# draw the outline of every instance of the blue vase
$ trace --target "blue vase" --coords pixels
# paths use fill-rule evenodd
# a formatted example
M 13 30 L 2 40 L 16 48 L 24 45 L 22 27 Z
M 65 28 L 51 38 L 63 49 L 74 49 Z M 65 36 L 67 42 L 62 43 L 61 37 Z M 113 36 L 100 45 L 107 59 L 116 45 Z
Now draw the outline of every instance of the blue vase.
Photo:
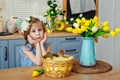
M 80 60 L 80 65 L 88 67 L 91 67 L 96 65 L 95 51 L 94 44 L 94 38 L 88 37 L 83 37 L 82 48 L 81 47 Z

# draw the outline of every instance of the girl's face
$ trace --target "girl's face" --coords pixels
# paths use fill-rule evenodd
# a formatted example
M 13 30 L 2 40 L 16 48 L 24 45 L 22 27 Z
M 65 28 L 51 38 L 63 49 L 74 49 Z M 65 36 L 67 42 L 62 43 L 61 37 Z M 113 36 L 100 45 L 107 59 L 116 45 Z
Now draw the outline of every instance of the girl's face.
M 43 39 L 44 31 L 42 26 L 41 25 L 37 25 L 33 24 L 30 30 L 30 35 L 33 40 L 37 41 L 41 41 Z

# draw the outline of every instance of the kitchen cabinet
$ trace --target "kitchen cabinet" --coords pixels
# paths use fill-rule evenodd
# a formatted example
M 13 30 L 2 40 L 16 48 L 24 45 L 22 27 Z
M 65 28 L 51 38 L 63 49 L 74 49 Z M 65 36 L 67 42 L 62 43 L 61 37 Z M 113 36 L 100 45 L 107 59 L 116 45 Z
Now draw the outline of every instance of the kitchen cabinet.
M 0 69 L 4 69 L 8 68 L 8 52 L 7 54 L 8 50 L 8 44 L 7 40 L 1 40 L 0 43 Z
M 57 38 L 57 43 L 58 47 L 57 45 L 59 51 L 60 49 L 64 50 L 64 53 L 67 54 L 74 56 L 75 59 L 79 59 L 79 58 L 81 47 L 82 40 L 81 37 L 77 36 L 69 36 L 65 37 L 61 37 Z
M 20 65 L 20 58 L 19 54 L 18 50 L 19 52 L 19 47 L 23 45 L 24 44 L 24 40 L 22 39 L 18 40 L 0 40 L 0 69 L 4 69 L 9 68 L 19 67 Z
M 23 39 L 19 39 L 17 40 L 8 40 L 9 44 L 9 48 L 8 46 L 9 50 L 9 68 L 20 67 L 21 66 L 20 63 L 20 56 L 19 49 L 25 42 L 25 40 Z
M 19 54 L 19 49 L 25 42 L 25 40 L 23 39 L 12 39 L 8 40 L 0 40 L 0 69 L 7 68 L 13 68 L 22 66 L 20 64 L 20 60 L 21 56 L 19 55 L 20 53 Z M 77 36 L 67 36 L 63 37 L 65 36 L 62 36 L 58 37 L 49 37 L 46 43 L 46 46 L 51 45 L 52 49 L 51 50 L 52 53 L 57 53 L 59 49 L 60 51 L 60 49 L 64 50 L 64 53 L 67 54 L 74 56 L 74 58 L 78 59 L 79 57 L 80 50 L 81 48 L 81 44 L 82 42 L 81 37 Z
M 24 44 L 24 40 L 22 39 L 18 39 L 20 40 L 0 40 L 0 69 L 4 69 L 9 68 L 19 67 L 20 65 L 20 58 L 19 54 L 18 50 L 19 52 L 19 47 L 23 45 Z
M 52 46 L 52 50 L 50 51 L 53 53 L 57 53 L 61 48 L 64 52 L 64 54 L 68 54 L 74 56 L 75 59 L 79 59 L 79 58 L 81 47 L 82 40 L 81 37 L 77 36 L 67 36 L 63 37 L 57 37 L 49 38 L 48 37 L 47 44 Z

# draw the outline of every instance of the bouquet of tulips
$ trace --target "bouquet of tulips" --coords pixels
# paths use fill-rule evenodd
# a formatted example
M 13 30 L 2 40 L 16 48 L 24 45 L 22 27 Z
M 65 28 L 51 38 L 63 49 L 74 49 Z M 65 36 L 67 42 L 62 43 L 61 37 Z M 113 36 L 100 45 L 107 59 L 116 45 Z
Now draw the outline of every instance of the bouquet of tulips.
M 109 33 L 112 37 L 115 37 L 119 32 L 120 34 L 120 28 L 115 28 L 114 30 L 110 30 L 109 22 L 107 21 L 103 22 L 101 26 L 100 24 L 97 16 L 94 16 L 94 18 L 88 20 L 84 17 L 81 16 L 81 13 L 80 16 L 79 15 L 76 19 L 75 18 L 73 23 L 72 26 L 66 28 L 67 33 L 68 32 L 71 32 L 75 34 L 77 34 L 83 37 L 94 37 L 94 38 L 99 36 L 103 36 L 105 38 L 109 37 L 108 36 Z

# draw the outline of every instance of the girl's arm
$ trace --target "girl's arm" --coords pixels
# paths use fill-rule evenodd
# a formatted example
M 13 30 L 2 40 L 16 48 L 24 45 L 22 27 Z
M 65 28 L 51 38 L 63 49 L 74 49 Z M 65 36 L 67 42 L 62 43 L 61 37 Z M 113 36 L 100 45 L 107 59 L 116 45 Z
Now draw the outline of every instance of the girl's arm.
M 39 43 L 37 43 L 36 46 L 36 53 L 35 58 L 37 66 L 38 65 L 42 65 L 42 54 L 41 47 Z
M 40 42 L 41 49 L 42 53 L 42 56 L 46 55 L 46 50 L 44 46 L 45 41 L 47 40 L 47 35 L 45 31 L 44 36 L 44 37 Z
M 42 65 L 42 61 L 41 57 L 42 59 L 42 54 L 41 49 L 39 43 L 37 43 L 36 46 L 36 55 L 34 55 L 32 51 L 29 51 L 25 49 L 23 49 L 23 51 L 26 57 L 30 59 L 34 64 L 38 65 Z

